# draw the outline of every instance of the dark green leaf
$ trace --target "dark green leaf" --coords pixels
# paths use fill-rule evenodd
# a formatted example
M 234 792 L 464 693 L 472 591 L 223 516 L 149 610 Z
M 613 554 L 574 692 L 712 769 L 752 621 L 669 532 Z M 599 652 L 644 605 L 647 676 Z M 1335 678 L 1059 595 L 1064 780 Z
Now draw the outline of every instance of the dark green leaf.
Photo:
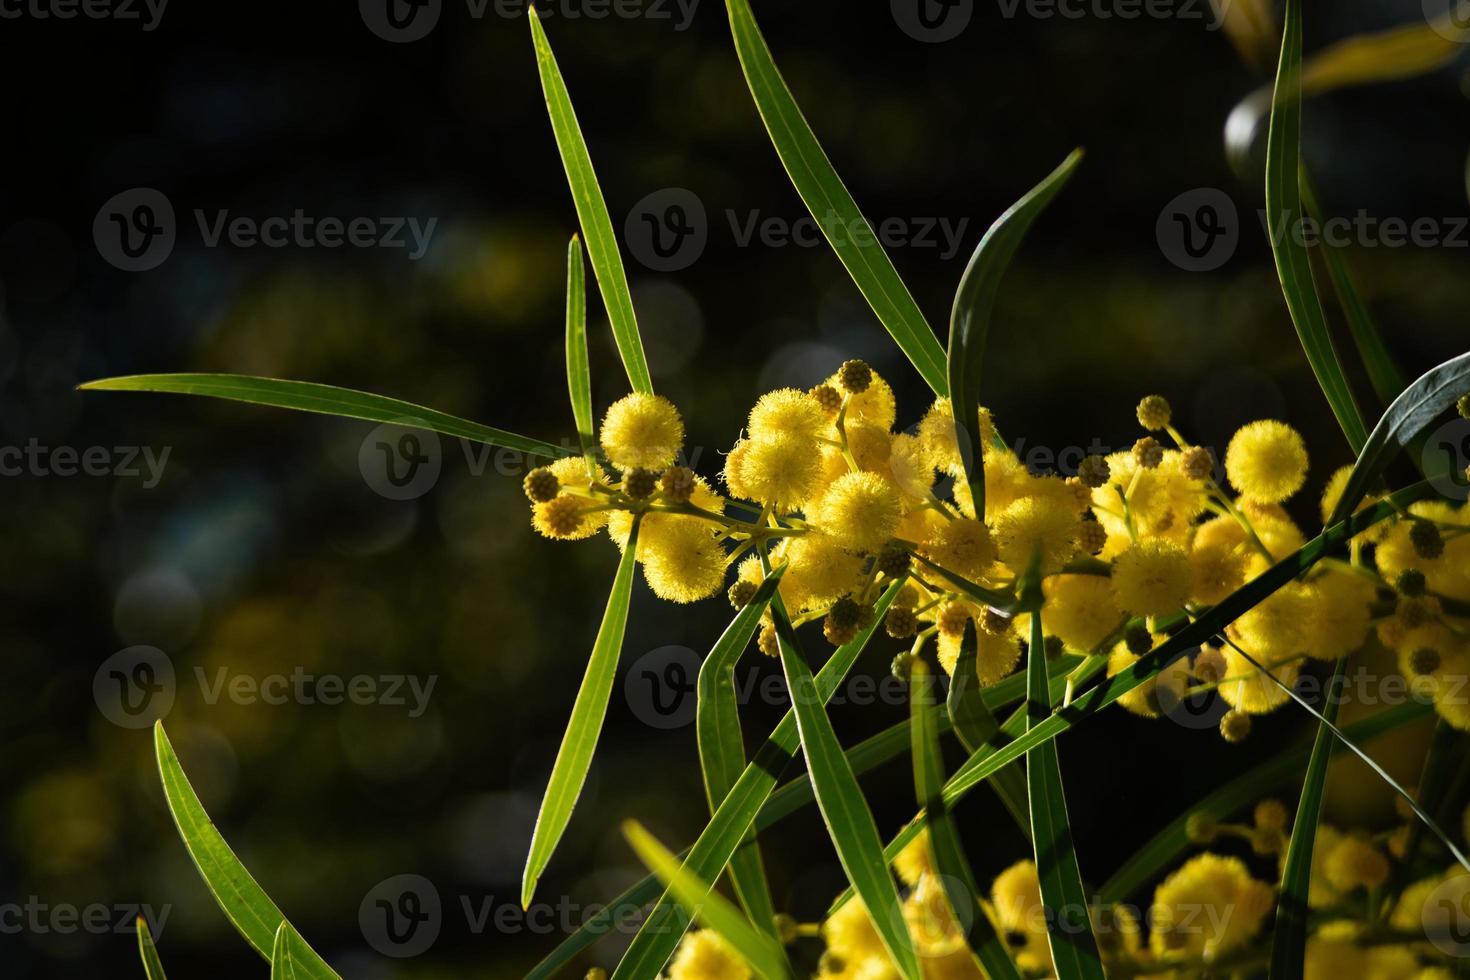
M 268 961 L 271 956 L 277 931 L 285 921 L 284 916 L 247 871 L 214 826 L 183 770 L 162 725 L 159 721 L 154 727 L 156 755 L 163 787 L 172 816 L 195 865 L 226 916 L 252 947 Z M 338 977 L 304 941 L 300 944 L 297 967 L 301 976 L 319 980 Z
M 1083 157 L 1082 150 L 1074 150 L 1056 169 L 1008 209 L 988 229 L 969 260 L 953 302 L 947 357 L 947 377 L 957 438 L 966 462 L 966 477 L 973 497 L 975 514 L 984 518 L 985 496 L 982 447 L 978 424 L 983 360 L 992 313 L 1002 277 L 1031 225 L 1065 184 Z
M 1366 439 L 1366 427 L 1334 349 L 1313 279 L 1308 251 L 1295 233 L 1304 225 L 1299 186 L 1301 111 L 1301 13 L 1299 0 L 1287 0 L 1282 45 L 1268 132 L 1265 194 L 1271 244 L 1287 306 L 1310 365 L 1354 453 L 1361 451 Z
M 538 68 L 549 115 L 592 265 L 621 357 L 632 388 L 650 394 L 653 390 L 619 247 L 604 198 L 565 84 L 537 13 L 533 9 L 529 16 Z
M 819 143 L 779 71 L 746 0 L 726 0 L 735 47 L 751 93 L 774 146 L 797 191 L 882 324 L 937 395 L 946 395 L 945 351 Z M 829 231 L 834 225 L 843 230 L 835 236 Z
M 996 747 L 1004 741 L 1000 726 L 982 694 L 977 673 L 977 636 L 968 624 L 952 674 L 947 699 L 947 710 L 955 733 L 967 752 L 972 754 L 983 746 Z M 1012 764 L 994 774 L 989 781 L 1003 804 L 1029 840 L 1031 832 L 1025 777 L 1018 764 Z
M 539 812 L 523 877 L 522 896 L 523 907 L 529 907 L 536 885 L 568 823 L 587 776 L 605 716 L 621 649 L 628 614 L 641 518 L 635 518 L 613 584 L 605 610 Z
M 157 374 L 116 377 L 80 384 L 80 390 L 141 391 L 199 395 L 273 407 L 401 425 L 408 428 L 419 428 L 550 459 L 572 455 L 572 450 L 483 425 L 394 398 L 322 384 L 230 374 Z
M 1062 783 L 1056 740 L 1041 741 L 1027 752 L 1027 780 L 1035 857 L 1042 899 L 1047 911 L 1047 926 L 1053 962 L 1059 978 L 1105 978 L 1089 915 L 1089 905 L 1081 876 Z M 1040 612 L 1032 615 L 1028 661 L 1027 727 L 1030 731 L 1051 716 L 1050 690 Z
M 981 892 L 942 794 L 944 774 L 935 709 L 932 703 L 932 681 L 922 660 L 915 662 L 910 678 L 912 754 L 918 805 L 926 812 L 936 872 L 950 902 L 966 932 L 967 944 L 990 980 L 1020 980 L 1020 973 L 1003 940 L 997 933 L 978 901 Z M 967 623 L 964 642 L 974 647 L 974 626 Z
M 1339 522 L 1353 510 L 1378 480 L 1397 452 L 1412 445 L 1413 440 L 1438 416 L 1453 405 L 1459 396 L 1470 390 L 1470 352 L 1436 366 L 1412 383 L 1387 409 L 1369 436 L 1356 461 L 1329 523 Z M 1454 457 L 1457 447 L 1429 446 L 1430 451 L 1444 449 L 1447 455 L 1428 459 L 1424 468 L 1431 479 L 1449 469 L 1446 460 Z
M 918 957 L 902 913 L 901 900 L 884 854 L 876 824 L 816 691 L 815 682 L 779 595 L 772 602 L 783 668 L 794 709 L 800 740 L 820 812 L 840 862 L 858 897 L 864 902 L 872 923 L 899 972 L 907 980 L 921 980 Z
M 696 732 L 704 784 L 712 816 L 747 766 L 734 679 L 734 666 L 747 648 L 785 569 L 783 565 L 762 583 L 754 598 L 738 613 L 705 660 L 698 677 L 697 690 Z M 757 841 L 752 836 L 736 850 L 729 863 L 730 874 L 736 893 L 752 922 L 760 929 L 774 936 L 775 911 Z

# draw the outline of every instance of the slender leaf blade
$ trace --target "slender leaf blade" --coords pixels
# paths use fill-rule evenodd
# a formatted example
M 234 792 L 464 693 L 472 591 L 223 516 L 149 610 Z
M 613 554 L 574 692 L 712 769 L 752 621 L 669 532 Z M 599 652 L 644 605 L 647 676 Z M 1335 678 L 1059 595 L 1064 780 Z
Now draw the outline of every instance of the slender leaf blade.
M 912 753 L 917 803 L 927 814 L 935 867 L 953 909 L 965 909 L 968 917 L 966 938 L 968 946 L 990 980 L 1020 980 L 1020 973 L 1004 942 L 977 901 L 980 890 L 951 816 L 942 796 L 943 764 L 927 666 L 918 660 L 910 677 Z M 973 624 L 967 624 L 965 641 L 974 646 Z
M 875 929 L 904 980 L 921 980 L 918 956 L 902 913 L 901 903 L 874 820 L 817 693 L 814 679 L 779 595 L 772 602 L 783 668 L 795 712 L 798 731 L 817 802 L 838 857 L 857 895 L 863 900 Z
M 704 661 L 697 679 L 696 733 L 704 785 L 712 816 L 735 784 L 746 765 L 743 736 L 733 671 L 740 656 L 747 648 L 785 569 L 784 565 L 765 580 L 749 603 L 739 612 Z M 775 910 L 758 844 L 753 837 L 739 847 L 730 860 L 729 871 L 736 893 L 752 922 L 765 933 L 775 936 Z
M 933 331 L 811 129 L 777 67 L 746 0 L 726 0 L 735 47 L 750 91 L 776 150 L 794 186 L 881 323 L 937 395 L 946 395 L 945 353 Z M 835 236 L 830 229 L 835 225 L 845 230 Z
M 604 197 L 566 87 L 538 14 L 533 7 L 529 16 L 538 69 L 549 116 L 575 205 L 582 233 L 617 346 L 632 388 L 637 392 L 652 393 L 653 387 L 643 348 L 621 255 Z
M 1338 359 L 1312 275 L 1309 252 L 1295 234 L 1304 222 L 1299 182 L 1301 123 L 1301 0 L 1287 0 L 1282 45 L 1272 104 L 1267 143 L 1266 178 L 1266 201 L 1271 245 L 1287 307 L 1310 365 L 1354 453 L 1361 451 L 1367 436 L 1366 426 Z
M 1059 977 L 1104 979 L 1100 955 L 1089 918 L 1089 906 L 1081 875 L 1068 815 L 1055 739 L 1038 744 L 1027 752 L 1027 780 L 1035 858 L 1043 902 L 1048 911 L 1047 924 L 1053 963 Z M 1051 702 L 1040 612 L 1032 614 L 1028 669 L 1027 730 L 1051 717 Z
M 630 601 L 641 518 L 636 517 L 615 576 L 609 598 L 539 811 L 524 872 L 521 899 L 524 907 L 529 907 L 536 886 L 564 832 L 583 787 L 602 728 L 622 646 Z
M 283 921 L 276 934 L 271 959 L 271 980 L 305 980 L 306 975 L 298 968 L 302 953 L 301 948 L 302 940 L 288 922 Z
M 983 746 L 995 746 L 1005 739 L 1000 726 L 981 693 L 976 664 L 978 643 L 975 632 L 967 626 L 952 675 L 946 703 L 947 711 L 957 737 L 968 752 L 973 754 Z M 1018 764 L 1012 764 L 994 774 L 989 781 L 1002 803 L 1028 839 L 1031 833 L 1025 778 Z
M 1330 725 L 1324 723 L 1319 725 L 1306 773 L 1306 777 L 1292 829 L 1283 867 L 1269 972 L 1272 978 L 1301 977 L 1307 937 L 1307 893 L 1311 872 L 1313 848 L 1323 802 L 1328 764 L 1336 743 Z M 1347 657 L 1337 660 L 1329 692 L 1336 690 L 1345 671 Z M 1328 696 L 1324 710 L 1327 721 L 1335 719 L 1340 699 Z
M 952 306 L 947 361 L 947 377 L 957 438 L 967 447 L 965 475 L 973 497 L 975 514 L 982 517 L 986 511 L 982 445 L 978 425 L 983 360 L 991 318 L 1001 280 L 1031 225 L 1070 178 L 1083 157 L 1082 149 L 1076 149 L 1051 173 L 1002 214 L 985 233 L 966 266 Z
M 135 922 L 140 959 L 144 968 L 146 980 L 166 980 L 166 976 L 160 959 L 146 918 L 140 915 Z
M 78 386 L 80 390 L 139 391 L 197 395 L 292 410 L 394 424 L 426 430 L 550 459 L 573 455 L 569 449 L 480 424 L 402 400 L 341 387 L 308 382 L 228 374 L 171 373 L 124 376 L 91 381 Z
M 1470 351 L 1440 364 L 1419 377 L 1393 401 L 1375 426 L 1358 456 L 1329 523 L 1337 523 L 1354 511 L 1367 492 L 1379 479 L 1398 451 L 1411 447 L 1414 441 L 1434 419 L 1453 405 L 1460 395 L 1470 390 Z M 1431 478 L 1448 471 L 1446 460 L 1432 460 L 1425 468 Z M 1455 447 L 1447 447 L 1452 454 Z
M 692 846 L 684 864 L 699 880 L 712 881 L 730 860 L 774 790 L 782 772 L 794 761 L 799 738 L 794 710 L 789 708 L 766 741 L 762 744 Z M 666 894 L 650 912 L 614 972 L 612 980 L 635 980 L 658 975 L 671 955 L 683 931 L 672 922 L 673 908 Z M 823 705 L 840 684 L 881 623 L 888 608 L 903 583 L 895 581 L 875 604 L 873 622 L 853 639 L 832 654 L 815 679 L 816 696 Z
M 242 864 L 213 824 L 183 770 L 160 721 L 154 726 L 155 750 L 162 783 L 170 811 L 191 858 L 225 915 L 251 946 L 263 957 L 270 959 L 277 931 L 285 921 L 284 916 Z M 336 978 L 337 974 L 303 941 L 301 945 L 299 966 L 305 978 Z
M 567 293 L 565 327 L 565 347 L 568 390 L 574 418 L 583 455 L 591 461 L 596 449 L 594 430 L 589 358 L 586 331 L 585 269 L 580 238 L 574 234 L 569 242 L 567 261 Z

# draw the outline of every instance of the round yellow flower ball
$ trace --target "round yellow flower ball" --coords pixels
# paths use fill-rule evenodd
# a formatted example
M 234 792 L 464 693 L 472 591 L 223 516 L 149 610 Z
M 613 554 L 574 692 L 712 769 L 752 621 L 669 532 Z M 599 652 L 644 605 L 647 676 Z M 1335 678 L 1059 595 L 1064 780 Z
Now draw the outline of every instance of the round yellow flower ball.
M 1225 464 L 1228 480 L 1244 496 L 1263 503 L 1278 503 L 1287 499 L 1300 489 L 1305 481 L 1308 464 L 1307 452 L 1302 437 L 1287 424 L 1274 420 L 1262 420 L 1247 424 L 1235 433 L 1227 448 Z

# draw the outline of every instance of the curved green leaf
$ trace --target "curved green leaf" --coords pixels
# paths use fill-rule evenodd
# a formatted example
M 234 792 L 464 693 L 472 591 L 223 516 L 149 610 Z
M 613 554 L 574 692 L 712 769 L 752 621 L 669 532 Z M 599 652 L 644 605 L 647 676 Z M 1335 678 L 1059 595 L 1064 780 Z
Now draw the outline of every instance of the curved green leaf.
M 143 915 L 136 918 L 135 925 L 140 958 L 144 968 L 146 980 L 166 980 L 166 976 L 147 922 Z
M 966 939 L 970 949 L 990 980 L 1020 980 L 1020 973 L 1007 948 L 978 901 L 980 890 L 952 819 L 942 797 L 943 767 L 935 709 L 932 703 L 932 683 L 923 660 L 916 660 L 910 676 L 912 751 L 917 804 L 926 811 L 935 866 L 952 908 L 966 910 L 968 917 Z M 973 648 L 975 643 L 973 624 L 967 623 L 964 641 Z
M 585 271 L 580 237 L 574 234 L 569 242 L 567 260 L 567 291 L 565 335 L 565 347 L 568 390 L 581 448 L 584 456 L 593 460 L 596 447 L 594 430 L 589 360 L 586 331 Z
M 976 516 L 984 516 L 985 496 L 982 447 L 978 425 L 983 360 L 992 312 L 1001 280 L 1030 226 L 1068 180 L 1083 157 L 1080 147 L 996 220 L 982 238 L 966 266 L 952 306 L 947 361 L 947 377 L 957 438 L 967 447 L 965 475 L 973 497 Z
M 684 867 L 676 857 L 634 820 L 623 823 L 623 833 L 641 860 L 660 880 L 664 881 L 681 905 L 726 940 L 729 944 L 759 976 L 775 980 L 783 980 L 791 975 L 781 946 L 773 937 L 753 927 L 736 908 L 712 889 L 710 883 L 701 881 Z
M 1055 739 L 1038 743 L 1027 752 L 1027 780 L 1035 857 L 1042 899 L 1047 911 L 1047 927 L 1053 963 L 1059 977 L 1104 979 L 1100 955 L 1090 921 L 1087 897 L 1081 878 L 1065 797 Z M 1040 612 L 1032 613 L 1027 672 L 1028 688 L 1026 717 L 1028 732 L 1051 716 L 1050 688 Z
M 1304 225 L 1299 183 L 1301 111 L 1301 13 L 1299 0 L 1287 0 L 1282 46 L 1268 130 L 1265 194 L 1271 244 L 1285 300 L 1310 365 L 1354 453 L 1361 451 L 1366 439 L 1366 427 L 1334 348 L 1313 279 L 1308 250 L 1295 234 Z
M 794 760 L 799 738 L 795 712 L 790 708 L 745 768 L 689 851 L 684 865 L 700 880 L 712 881 L 728 863 L 772 793 L 783 770 Z M 612 976 L 616 980 L 657 976 L 676 947 L 683 929 L 674 922 L 674 911 L 667 895 L 649 913 Z M 815 678 L 817 699 L 824 704 L 836 689 L 883 620 L 884 614 L 904 582 L 900 581 L 890 586 L 875 605 L 873 622 L 849 643 L 835 650 Z
M 733 670 L 742 653 L 746 650 L 785 569 L 783 565 L 767 577 L 749 603 L 736 616 L 704 661 L 697 679 L 696 733 L 702 772 L 711 815 L 715 813 L 747 765 Z M 758 844 L 753 837 L 740 846 L 730 860 L 730 876 L 738 898 L 756 927 L 775 936 L 775 910 Z
M 1369 436 L 1356 461 L 1329 523 L 1337 523 L 1354 510 L 1368 491 L 1378 480 L 1397 452 L 1411 446 L 1416 437 L 1439 415 L 1454 405 L 1459 396 L 1470 390 L 1470 351 L 1435 367 L 1413 382 L 1387 409 Z M 1432 460 L 1425 468 L 1430 476 L 1449 471 L 1445 460 Z
M 160 721 L 154 727 L 156 757 L 168 806 L 185 845 L 197 869 L 226 916 L 245 939 L 263 957 L 270 959 L 277 931 L 285 921 L 284 916 L 244 867 L 214 826 L 183 770 Z M 300 946 L 298 967 L 303 977 L 325 980 L 339 976 L 303 941 Z
M 487 426 L 395 398 L 317 383 L 229 374 L 172 373 L 124 376 L 87 382 L 77 387 L 81 390 L 136 391 L 198 395 L 273 407 L 394 424 L 410 428 L 419 428 L 550 459 L 573 455 L 572 450 Z
M 1102 905 L 1116 904 L 1136 893 L 1170 866 L 1193 846 L 1188 836 L 1187 827 L 1191 815 L 1197 813 L 1221 821 L 1252 805 L 1270 792 L 1297 777 L 1309 760 L 1309 749 L 1304 747 L 1277 755 L 1202 798 L 1187 812 L 1168 824 L 1138 850 L 1098 889 L 1097 900 Z M 1345 736 L 1359 742 L 1367 742 L 1430 716 L 1433 710 L 1427 705 L 1409 703 L 1384 710 L 1343 729 Z
M 604 198 L 564 81 L 534 6 L 528 16 L 546 105 L 577 212 L 583 236 L 618 348 L 631 385 L 635 391 L 649 393 L 653 390 L 619 247 Z
M 863 900 L 875 930 L 904 980 L 920 980 L 921 974 L 917 953 L 903 916 L 900 898 L 884 852 L 875 822 L 818 695 L 815 682 L 779 595 L 772 602 L 783 668 L 796 717 L 800 740 L 818 805 L 838 858 L 857 895 Z
M 1005 738 L 981 691 L 977 671 L 977 636 L 967 623 L 960 651 L 952 673 L 946 706 L 955 733 L 967 752 L 972 754 L 984 746 L 997 747 Z M 1018 764 L 1012 764 L 994 774 L 989 781 L 1003 804 L 1029 841 L 1031 833 L 1025 777 Z
M 777 67 L 746 0 L 726 0 L 735 47 L 750 91 L 776 150 L 794 186 L 881 323 L 937 395 L 946 395 L 945 354 L 933 331 L 811 129 Z M 834 225 L 844 230 L 834 236 L 831 230 Z
M 529 907 L 536 885 L 568 823 L 587 776 L 604 720 L 621 650 L 630 601 L 641 517 L 636 517 L 616 573 L 607 604 L 538 815 L 523 876 L 521 899 L 524 907 Z

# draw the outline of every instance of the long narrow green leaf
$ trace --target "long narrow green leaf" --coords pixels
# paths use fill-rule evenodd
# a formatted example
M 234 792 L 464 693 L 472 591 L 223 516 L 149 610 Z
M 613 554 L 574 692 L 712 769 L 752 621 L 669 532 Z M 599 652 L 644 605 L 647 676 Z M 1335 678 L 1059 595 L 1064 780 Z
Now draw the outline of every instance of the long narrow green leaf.
M 977 636 L 967 625 L 959 654 L 951 678 L 946 707 L 956 735 L 968 753 L 972 754 L 984 746 L 997 746 L 1003 739 L 1000 726 L 982 694 L 977 673 Z M 1018 764 L 1013 764 L 994 774 L 989 781 L 1003 804 L 1029 841 L 1031 833 L 1025 777 Z
M 1268 132 L 1265 193 L 1271 244 L 1287 306 L 1310 365 L 1354 453 L 1361 451 L 1367 437 L 1366 426 L 1338 360 L 1313 279 L 1309 254 L 1296 234 L 1303 222 L 1299 180 L 1300 162 L 1302 30 L 1300 0 L 1287 0 L 1282 45 Z
M 166 980 L 166 976 L 147 922 L 143 916 L 138 916 L 135 923 L 140 958 L 145 972 L 146 980 Z
M 884 848 L 885 858 L 891 863 L 927 827 L 927 813 L 920 812 L 900 829 Z M 1027 721 L 1025 705 L 1011 714 L 1001 726 L 1002 739 L 998 744 L 1005 744 L 1025 733 Z M 1085 683 L 1102 668 L 1102 661 L 1085 660 L 1072 664 L 1065 658 L 1060 662 L 1077 667 L 1076 685 Z M 1050 700 L 1054 707 L 1061 703 L 1067 688 L 1067 677 L 1060 675 L 1050 680 Z M 974 768 L 998 750 L 987 745 L 970 755 L 964 766 Z M 943 803 L 952 809 L 965 794 L 953 792 L 954 781 L 953 777 L 944 784 Z M 852 891 L 850 887 L 835 899 L 829 908 L 828 915 L 833 914 L 852 898 Z M 1018 681 L 1023 685 L 1022 694 L 1024 699 L 1024 685 L 1029 681 L 1026 672 L 1020 672 L 1006 681 Z
M 752 97 L 778 154 L 794 186 L 881 323 L 937 395 L 946 395 L 945 351 L 814 134 L 779 71 L 746 0 L 726 0 L 735 47 Z
M 741 774 L 689 851 L 685 865 L 697 879 L 712 882 L 729 862 L 772 793 L 783 770 L 794 760 L 799 740 L 795 712 L 790 708 Z M 614 972 L 614 980 L 657 976 L 671 956 L 683 930 L 674 923 L 674 910 L 667 894 L 650 912 Z M 872 623 L 850 642 L 836 649 L 815 679 L 816 696 L 822 705 L 830 698 L 874 633 L 901 585 L 897 582 L 890 586 L 875 605 Z
M 680 861 L 637 822 L 628 821 L 623 824 L 623 833 L 641 860 L 670 890 L 691 915 L 698 918 L 722 937 L 759 976 L 775 980 L 790 976 L 783 950 L 775 939 L 754 927 L 734 906 L 712 890 L 710 883 L 699 880 Z
M 1470 351 L 1435 367 L 1417 379 L 1394 400 L 1377 423 L 1358 456 L 1329 523 L 1336 523 L 1353 511 L 1399 450 L 1408 448 L 1436 417 L 1451 407 L 1460 395 L 1470 391 Z M 1427 461 L 1425 468 L 1429 477 L 1448 471 L 1447 458 Z
M 650 874 L 586 918 L 578 929 L 560 944 L 527 974 L 527 980 L 547 980 L 617 924 L 638 915 L 646 904 L 657 898 L 662 890 L 656 878 Z M 906 719 L 848 749 L 846 755 L 855 773 L 861 775 L 900 756 L 910 750 L 910 722 Z M 774 791 L 760 808 L 753 825 L 758 830 L 764 830 L 814 802 L 808 774 L 802 773 Z M 983 695 L 988 709 L 992 712 L 1016 703 L 1024 696 L 1024 674 L 1015 674 L 985 690 Z M 934 719 L 941 734 L 950 729 L 950 720 L 945 714 Z M 1065 669 L 1074 666 L 1078 658 L 1064 657 L 1060 663 Z M 687 848 L 680 856 L 687 859 L 689 852 Z M 819 672 L 818 685 L 824 684 Z M 1064 685 L 1057 685 L 1058 695 Z
M 1068 180 L 1084 155 L 1080 147 L 999 217 L 980 240 L 965 269 L 952 306 L 947 357 L 947 377 L 957 437 L 968 450 L 965 475 L 974 501 L 975 514 L 984 518 L 985 494 L 982 447 L 978 424 L 983 361 L 991 317 L 1001 281 L 1015 253 L 1033 223 Z
M 178 374 L 127 375 L 79 384 L 80 390 L 139 391 L 197 395 L 321 414 L 397 424 L 410 428 L 418 428 L 551 459 L 572 455 L 572 450 L 487 426 L 394 398 L 323 384 L 231 374 Z
M 1272 945 L 1269 976 L 1273 978 L 1294 978 L 1302 976 L 1307 936 L 1307 894 L 1312 868 L 1312 856 L 1324 795 L 1328 764 L 1336 744 L 1330 723 L 1336 716 L 1340 698 L 1329 695 L 1324 708 L 1324 721 L 1318 727 L 1284 862 Z M 1328 692 L 1337 692 L 1346 668 L 1347 657 L 1342 657 L 1337 662 Z
M 964 909 L 970 921 L 964 922 L 967 944 L 989 980 L 1020 980 L 1020 973 L 1004 942 L 977 901 L 980 890 L 949 811 L 942 798 L 943 767 L 929 675 L 924 661 L 915 661 L 910 678 L 912 751 L 917 803 L 927 814 L 935 868 L 953 909 Z M 967 624 L 965 641 L 974 646 L 973 624 Z
M 1027 752 L 1027 778 L 1035 857 L 1042 899 L 1047 911 L 1047 926 L 1053 963 L 1059 977 L 1104 979 L 1101 959 L 1089 917 L 1089 907 L 1072 836 L 1055 739 L 1038 744 Z M 1051 716 L 1051 702 L 1040 612 L 1032 614 L 1028 669 L 1027 727 L 1029 731 Z
M 523 876 L 521 899 L 524 907 L 529 907 L 536 885 L 564 831 L 583 787 L 603 724 L 622 646 L 630 601 L 636 550 L 641 521 L 641 517 L 635 519 L 614 579 L 607 604 L 538 815 Z
M 779 595 L 772 602 L 783 668 L 796 717 L 798 732 L 819 808 L 840 862 L 857 895 L 863 900 L 873 925 L 898 970 L 904 980 L 921 980 L 918 956 L 902 913 L 901 901 L 874 820 L 816 691 L 815 682 Z
M 1137 892 L 1174 863 L 1192 846 L 1186 831 L 1190 816 L 1197 813 L 1221 821 L 1250 806 L 1267 794 L 1297 777 L 1309 760 L 1309 749 L 1305 747 L 1276 755 L 1204 797 L 1186 812 L 1168 824 L 1138 850 L 1097 890 L 1097 901 L 1104 906 L 1122 902 Z M 1355 742 L 1364 743 L 1429 717 L 1433 713 L 1429 705 L 1410 703 L 1384 710 L 1343 729 L 1344 735 Z
M 533 7 L 529 17 L 538 69 L 548 112 L 596 279 L 620 354 L 632 388 L 639 392 L 652 393 L 653 388 L 644 353 L 621 255 L 606 204 L 566 87 L 538 14 Z
M 157 721 L 154 728 L 156 757 L 163 787 L 172 816 L 195 865 L 226 916 L 245 939 L 263 957 L 270 959 L 277 931 L 285 920 L 284 916 L 240 862 L 213 824 L 184 772 L 161 723 Z M 298 966 L 302 976 L 318 980 L 337 978 L 337 974 L 303 941 Z
M 567 290 L 565 336 L 565 349 L 568 390 L 581 448 L 584 456 L 591 460 L 596 448 L 593 427 L 592 397 L 586 327 L 585 271 L 580 237 L 574 234 L 568 244 L 567 269 Z
M 704 661 L 697 679 L 696 733 L 703 778 L 711 815 L 716 811 L 747 765 L 734 678 L 735 664 L 747 648 L 785 569 L 783 565 L 764 581 L 751 601 L 739 612 Z M 775 910 L 758 844 L 753 836 L 739 847 L 729 863 L 730 876 L 740 902 L 756 927 L 775 937 Z

